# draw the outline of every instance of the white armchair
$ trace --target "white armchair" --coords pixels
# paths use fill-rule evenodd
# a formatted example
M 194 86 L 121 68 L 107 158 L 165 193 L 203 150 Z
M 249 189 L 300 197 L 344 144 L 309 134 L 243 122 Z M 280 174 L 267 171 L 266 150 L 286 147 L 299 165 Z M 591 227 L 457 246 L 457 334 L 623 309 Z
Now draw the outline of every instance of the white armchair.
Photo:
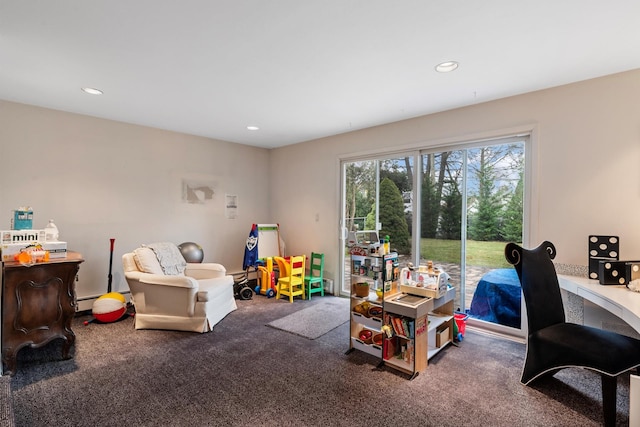
M 186 263 L 180 254 L 180 262 L 167 268 L 167 258 L 158 260 L 157 253 L 149 247 L 142 247 L 122 256 L 124 273 L 131 292 L 131 298 L 136 310 L 135 321 L 135 329 L 163 329 L 189 331 L 201 333 L 211 331 L 216 324 L 237 307 L 233 292 L 233 277 L 227 274 L 223 265 L 215 263 Z M 178 253 L 179 249 L 173 245 Z

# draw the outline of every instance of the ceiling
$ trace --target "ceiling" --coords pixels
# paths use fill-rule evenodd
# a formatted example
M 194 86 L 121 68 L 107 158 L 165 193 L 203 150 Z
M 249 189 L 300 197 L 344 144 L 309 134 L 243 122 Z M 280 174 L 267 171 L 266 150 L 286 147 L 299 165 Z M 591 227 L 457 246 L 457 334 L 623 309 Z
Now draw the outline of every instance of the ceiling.
M 278 147 L 614 73 L 640 68 L 640 2 L 636 0 L 439 1 L 431 0 L 134 0 L 0 0 L 0 99 L 262 147 Z M 438 63 L 451 60 L 459 61 L 459 68 L 451 73 L 437 73 L 434 68 Z M 103 95 L 89 95 L 81 91 L 82 86 L 102 89 Z M 248 125 L 259 126 L 257 131 L 247 130 Z

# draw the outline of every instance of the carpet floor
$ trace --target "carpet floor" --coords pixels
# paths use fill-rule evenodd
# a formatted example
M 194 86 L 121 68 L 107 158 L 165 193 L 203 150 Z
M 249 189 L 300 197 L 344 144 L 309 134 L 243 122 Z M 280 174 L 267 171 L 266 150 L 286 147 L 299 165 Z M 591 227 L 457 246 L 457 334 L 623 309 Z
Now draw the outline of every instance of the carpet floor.
M 346 322 L 350 320 L 350 311 L 349 300 L 345 298 L 332 298 L 324 297 L 320 302 L 268 323 L 267 325 L 279 329 L 311 339 L 316 339 Z
M 39 349 L 24 349 L 19 353 L 17 374 L 11 378 L 11 398 L 17 426 L 373 426 L 601 426 L 600 380 L 598 376 L 585 370 L 567 369 L 533 387 L 521 386 L 519 379 L 525 348 L 522 344 L 470 331 L 459 347 L 450 346 L 429 361 L 428 368 L 412 381 L 388 368 L 378 368 L 376 358 L 358 351 L 345 354 L 349 346 L 349 322 L 345 323 L 313 340 L 267 326 L 270 322 L 333 297 L 315 297 L 310 301 L 296 300 L 293 304 L 256 295 L 251 301 L 238 301 L 238 308 L 207 334 L 133 329 L 133 317 L 109 324 L 82 324 L 86 317 L 75 317 L 73 327 L 77 337 L 73 360 L 59 360 L 59 340 Z M 629 375 L 618 380 L 618 425 L 628 425 Z

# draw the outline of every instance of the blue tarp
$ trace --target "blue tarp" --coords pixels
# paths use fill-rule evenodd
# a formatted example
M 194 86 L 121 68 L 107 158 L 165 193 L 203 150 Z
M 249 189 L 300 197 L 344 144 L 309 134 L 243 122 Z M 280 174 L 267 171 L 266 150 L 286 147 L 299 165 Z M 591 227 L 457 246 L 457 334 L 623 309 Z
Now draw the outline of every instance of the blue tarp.
M 499 269 L 493 270 L 485 274 L 479 282 L 475 291 L 468 314 L 474 318 L 516 328 L 520 328 L 521 320 L 521 286 L 515 269 L 511 268 L 509 269 Z

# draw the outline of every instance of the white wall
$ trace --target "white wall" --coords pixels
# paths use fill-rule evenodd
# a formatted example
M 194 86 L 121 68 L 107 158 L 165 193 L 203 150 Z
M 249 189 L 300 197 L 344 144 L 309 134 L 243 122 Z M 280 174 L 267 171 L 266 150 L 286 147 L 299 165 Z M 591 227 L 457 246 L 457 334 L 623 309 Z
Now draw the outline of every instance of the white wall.
M 507 133 L 514 129 L 533 129 L 536 154 L 534 165 L 534 205 L 531 211 L 531 245 L 547 239 L 556 243 L 559 263 L 587 265 L 587 235 L 592 234 L 618 234 L 621 238 L 621 258 L 640 259 L 640 228 L 637 224 L 640 210 L 640 108 L 640 69 L 620 74 L 536 92 L 272 150 L 268 150 L 0 101 L 0 229 L 8 228 L 12 209 L 26 204 L 34 207 L 36 227 L 44 227 L 48 218 L 54 218 L 70 248 L 82 253 L 87 261 L 81 267 L 78 295 L 102 294 L 106 289 L 109 237 L 115 237 L 114 290 L 126 289 L 118 258 L 141 243 L 164 240 L 176 242 L 195 241 L 203 245 L 207 260 L 223 262 L 231 271 L 241 268 L 244 242 L 252 223 L 278 222 L 289 254 L 316 251 L 327 254 L 327 276 L 334 279 L 338 270 L 339 158 L 372 151 L 432 146 Z M 213 205 L 199 206 L 183 204 L 180 199 L 180 178 L 184 176 L 215 177 L 219 182 L 218 198 Z M 239 195 L 239 219 L 225 220 L 222 199 L 225 192 Z
M 0 101 L 0 229 L 9 229 L 12 210 L 20 206 L 32 206 L 34 211 L 34 228 L 44 228 L 49 218 L 53 218 L 60 231 L 60 240 L 68 241 L 68 249 L 81 252 L 86 261 L 81 265 L 77 293 L 79 298 L 106 293 L 109 261 L 109 238 L 115 238 L 113 273 L 113 291 L 128 291 L 122 272 L 121 255 L 144 243 L 171 241 L 177 244 L 187 241 L 197 242 L 203 247 L 206 261 L 222 262 L 229 271 L 241 271 L 244 245 L 252 223 L 269 222 L 268 170 L 269 154 L 268 150 L 8 102 Z M 211 203 L 200 205 L 183 203 L 181 196 L 182 178 L 205 179 L 217 183 L 215 196 Z M 224 193 L 237 194 L 239 203 L 238 219 L 225 219 Z
M 280 222 L 289 253 L 308 253 L 312 250 L 327 253 L 327 275 L 334 277 L 338 271 L 339 171 L 339 158 L 367 152 L 408 147 L 428 147 L 489 136 L 499 136 L 516 129 L 533 129 L 536 157 L 534 161 L 534 204 L 529 214 L 531 221 L 530 245 L 535 245 L 546 239 L 554 242 L 558 251 L 557 262 L 587 266 L 587 236 L 591 234 L 613 234 L 621 237 L 621 258 L 626 259 L 640 259 L 640 101 L 640 70 L 628 72 L 463 108 L 272 150 L 270 163 L 273 189 L 271 216 Z M 302 184 L 303 190 L 294 194 L 296 186 Z

